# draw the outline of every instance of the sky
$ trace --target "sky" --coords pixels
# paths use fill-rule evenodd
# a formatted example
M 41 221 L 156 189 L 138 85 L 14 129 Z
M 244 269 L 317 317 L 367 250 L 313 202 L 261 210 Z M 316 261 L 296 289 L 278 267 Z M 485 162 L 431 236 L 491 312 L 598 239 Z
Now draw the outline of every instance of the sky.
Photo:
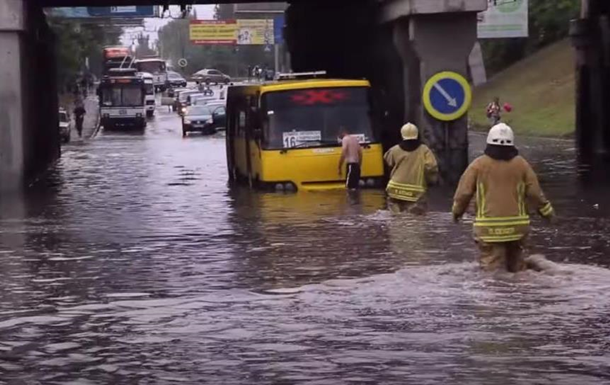
M 144 23 L 144 27 L 130 29 L 126 29 L 125 33 L 121 38 L 121 43 L 126 46 L 132 46 L 133 41 L 140 32 L 142 32 L 150 37 L 151 42 L 158 40 L 158 30 L 172 20 L 167 14 L 164 18 L 146 18 Z M 213 19 L 215 5 L 194 5 L 194 9 L 196 9 L 198 19 Z M 179 17 L 180 13 L 180 9 L 179 6 L 170 6 L 170 11 L 171 17 Z

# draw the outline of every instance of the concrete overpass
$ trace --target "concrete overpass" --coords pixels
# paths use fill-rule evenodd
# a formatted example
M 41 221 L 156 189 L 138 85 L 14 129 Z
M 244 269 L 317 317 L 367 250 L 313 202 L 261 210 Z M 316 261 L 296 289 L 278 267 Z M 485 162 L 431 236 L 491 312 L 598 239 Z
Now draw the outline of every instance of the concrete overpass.
M 294 71 L 327 70 L 330 76 L 368 78 L 373 83 L 378 123 L 384 127 L 383 141 L 386 146 L 399 142 L 399 127 L 407 120 L 418 123 L 426 138 L 440 158 L 442 171 L 446 180 L 455 181 L 467 164 L 467 117 L 441 124 L 426 113 L 420 102 L 423 83 L 437 72 L 447 70 L 454 71 L 468 77 L 468 58 L 476 40 L 476 14 L 486 9 L 488 0 L 292 0 L 286 14 L 286 37 Z M 55 130 L 57 105 L 54 77 L 53 35 L 48 29 L 42 7 L 166 4 L 189 4 L 193 1 L 179 0 L 163 1 L 141 0 L 0 0 L 0 191 L 15 191 L 59 156 L 59 139 Z M 207 0 L 196 4 L 234 3 L 241 1 Z

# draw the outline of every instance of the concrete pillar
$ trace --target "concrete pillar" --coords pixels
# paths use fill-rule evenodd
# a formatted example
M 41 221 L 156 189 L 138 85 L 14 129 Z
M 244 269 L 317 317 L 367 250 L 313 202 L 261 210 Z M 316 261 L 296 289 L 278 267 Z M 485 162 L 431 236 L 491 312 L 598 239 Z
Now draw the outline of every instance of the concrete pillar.
M 450 13 L 438 8 L 436 13 L 416 14 L 400 18 L 394 22 L 395 28 L 394 40 L 405 67 L 405 93 L 406 111 L 412 111 L 407 115 L 412 116 L 422 131 L 424 139 L 434 151 L 439 161 L 443 180 L 448 183 L 456 183 L 468 163 L 468 120 L 466 116 L 451 122 L 441 122 L 435 119 L 426 112 L 421 102 L 423 86 L 433 75 L 443 71 L 453 71 L 469 79 L 469 58 L 477 38 L 477 20 L 475 11 Z M 419 73 L 415 74 L 412 68 L 417 68 Z
M 54 37 L 47 24 L 42 8 L 35 3 L 25 0 L 0 0 L 0 193 L 20 191 L 26 181 L 40 173 L 54 160 L 58 158 L 60 153 L 57 114 L 58 107 L 54 50 L 55 44 Z
M 19 189 L 22 185 L 24 176 L 23 129 L 24 124 L 23 75 L 21 66 L 23 53 L 22 48 L 22 35 L 25 30 L 25 7 L 24 0 L 0 0 L 0 193 Z

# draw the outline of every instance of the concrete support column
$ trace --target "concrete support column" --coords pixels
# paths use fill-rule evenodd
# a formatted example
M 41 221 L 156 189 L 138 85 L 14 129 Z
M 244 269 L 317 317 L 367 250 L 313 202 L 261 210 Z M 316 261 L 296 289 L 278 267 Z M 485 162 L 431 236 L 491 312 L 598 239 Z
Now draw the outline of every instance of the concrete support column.
M 394 22 L 395 33 L 394 40 L 397 48 L 403 60 L 405 85 L 405 98 L 407 117 L 412 117 L 423 132 L 423 137 L 433 150 L 439 161 L 443 180 L 448 183 L 456 183 L 468 163 L 468 125 L 467 115 L 453 122 L 441 122 L 428 115 L 421 102 L 423 86 L 433 75 L 443 71 L 452 71 L 469 78 L 468 60 L 477 38 L 476 24 L 477 26 L 476 12 L 414 14 L 407 18 L 403 17 Z
M 46 169 L 50 163 L 59 157 L 60 152 L 57 113 L 58 109 L 55 56 L 55 40 L 41 7 L 35 2 L 24 0 L 0 0 L 0 193 L 19 191 L 25 183 Z
M 24 94 L 22 64 L 23 51 L 22 47 L 25 28 L 25 5 L 24 0 L 0 0 L 0 193 L 17 190 L 22 186 L 25 170 L 23 146 L 23 128 L 25 120 L 24 111 Z
M 604 163 L 610 160 L 610 117 L 607 112 L 610 100 L 610 8 L 605 1 L 593 0 L 583 0 L 582 5 L 581 19 L 572 21 L 570 28 L 570 33 L 576 53 L 576 136 L 580 161 L 590 166 L 591 171 L 597 169 L 607 175 L 607 167 Z

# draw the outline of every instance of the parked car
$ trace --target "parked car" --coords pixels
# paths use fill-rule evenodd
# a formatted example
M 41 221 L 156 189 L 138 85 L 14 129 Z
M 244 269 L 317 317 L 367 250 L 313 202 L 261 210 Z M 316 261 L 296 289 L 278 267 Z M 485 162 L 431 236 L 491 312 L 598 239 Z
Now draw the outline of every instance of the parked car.
M 168 71 L 168 82 L 170 86 L 174 88 L 185 87 L 187 86 L 187 82 L 184 78 L 183 76 L 176 72 L 170 71 Z
M 59 118 L 59 131 L 61 140 L 65 143 L 67 143 L 70 141 L 72 128 L 72 123 L 67 111 L 64 108 L 60 109 L 58 114 Z
M 187 133 L 193 131 L 199 131 L 203 134 L 214 134 L 216 130 L 213 125 L 213 115 L 211 109 L 206 106 L 201 106 L 191 106 L 187 108 L 182 120 L 182 128 L 183 136 L 187 136 Z
M 228 84 L 231 82 L 231 78 L 227 75 L 217 70 L 213 69 L 203 69 L 195 73 L 192 77 L 193 80 L 206 83 L 217 83 L 217 84 L 221 83 Z

